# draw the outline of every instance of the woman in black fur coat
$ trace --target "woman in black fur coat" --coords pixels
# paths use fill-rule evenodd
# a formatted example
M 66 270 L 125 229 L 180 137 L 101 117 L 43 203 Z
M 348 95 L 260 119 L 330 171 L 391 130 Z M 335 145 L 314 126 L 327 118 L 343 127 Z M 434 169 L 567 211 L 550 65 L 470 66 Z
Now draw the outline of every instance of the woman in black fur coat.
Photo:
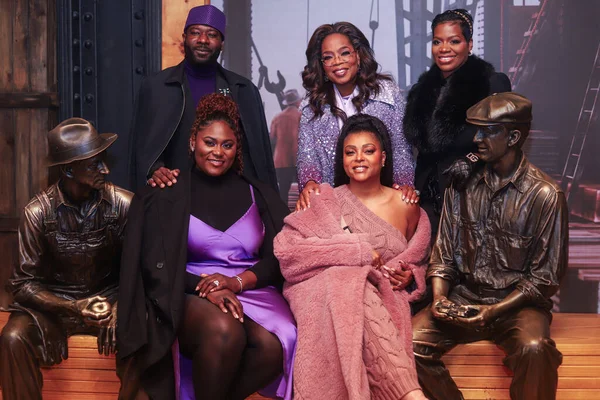
M 421 205 L 427 212 L 431 222 L 433 241 L 437 232 L 445 188 L 450 184 L 449 174 L 443 174 L 452 164 L 453 170 L 470 167 L 471 161 L 462 161 L 470 153 L 476 153 L 476 148 L 472 142 L 476 129 L 465 122 L 467 109 L 492 93 L 511 91 L 510 81 L 505 74 L 496 72 L 491 64 L 470 54 L 472 48 L 473 18 L 465 9 L 457 9 L 438 14 L 433 21 L 432 58 L 435 62 L 429 70 L 421 75 L 418 81 L 409 92 L 403 125 L 406 138 L 418 151 L 415 179 L 415 186 L 421 193 Z M 458 159 L 462 159 L 459 163 L 453 164 Z M 469 155 L 470 160 L 476 159 Z

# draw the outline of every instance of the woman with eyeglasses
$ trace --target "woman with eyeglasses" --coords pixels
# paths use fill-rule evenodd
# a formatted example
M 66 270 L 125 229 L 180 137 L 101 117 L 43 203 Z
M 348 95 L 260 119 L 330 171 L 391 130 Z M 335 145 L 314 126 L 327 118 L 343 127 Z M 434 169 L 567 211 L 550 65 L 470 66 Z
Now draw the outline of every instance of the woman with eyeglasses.
M 335 146 L 343 123 L 351 116 L 358 113 L 372 115 L 383 121 L 390 133 L 394 153 L 393 177 L 394 183 L 401 186 L 407 202 L 416 203 L 419 195 L 412 189 L 414 174 L 414 163 L 410 145 L 406 142 L 402 128 L 402 121 L 404 114 L 404 101 L 398 88 L 389 75 L 378 73 L 378 64 L 374 58 L 373 51 L 363 33 L 355 26 L 348 22 L 339 22 L 322 25 L 315 30 L 308 44 L 306 52 L 307 63 L 302 73 L 303 85 L 307 92 L 307 97 L 300 106 L 302 113 L 299 130 L 297 167 L 300 196 L 296 206 L 296 210 L 306 209 L 310 205 L 309 194 L 313 192 L 319 193 L 319 184 L 326 183 L 333 184 L 334 172 Z

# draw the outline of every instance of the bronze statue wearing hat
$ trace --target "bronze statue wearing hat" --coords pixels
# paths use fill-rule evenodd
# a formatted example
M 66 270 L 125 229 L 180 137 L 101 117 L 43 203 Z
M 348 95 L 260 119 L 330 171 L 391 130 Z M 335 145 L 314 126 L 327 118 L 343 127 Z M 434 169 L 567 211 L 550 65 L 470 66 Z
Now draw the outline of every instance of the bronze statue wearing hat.
M 473 140 L 484 166 L 474 171 L 460 190 L 453 183 L 446 191 L 438 235 L 434 245 L 427 276 L 432 285 L 433 303 L 413 317 L 413 342 L 419 380 L 426 395 L 432 399 L 454 400 L 464 398 L 441 360 L 442 356 L 457 344 L 491 339 L 507 353 L 503 363 L 515 373 L 510 389 L 511 399 L 555 399 L 558 378 L 557 370 L 563 359 L 550 336 L 552 297 L 556 292 L 567 267 L 568 231 L 568 212 L 564 193 L 550 177 L 528 162 L 521 148 L 529 132 L 532 115 L 532 105 L 528 99 L 516 93 L 502 93 L 489 96 L 467 110 L 467 121 L 478 128 Z
M 80 118 L 69 118 L 48 133 L 49 152 L 48 165 L 60 166 L 61 175 L 60 180 L 35 196 L 23 210 L 18 233 L 19 245 L 19 263 L 14 270 L 9 284 L 14 296 L 10 317 L 0 336 L 0 380 L 3 399 L 41 399 L 43 381 L 39 366 L 54 366 L 68 357 L 67 338 L 75 333 L 98 335 L 98 352 L 107 355 L 115 352 L 117 309 L 116 300 L 122 239 L 132 194 L 106 181 L 105 176 L 109 171 L 105 161 L 105 151 L 118 137 L 111 133 L 99 134 L 89 122 Z

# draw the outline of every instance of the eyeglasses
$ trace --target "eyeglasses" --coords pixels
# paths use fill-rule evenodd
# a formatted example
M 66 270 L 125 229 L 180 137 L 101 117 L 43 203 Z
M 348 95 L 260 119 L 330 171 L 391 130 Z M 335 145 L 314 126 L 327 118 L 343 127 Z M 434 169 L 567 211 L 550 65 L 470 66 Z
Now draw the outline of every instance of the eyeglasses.
M 344 63 L 348 62 L 353 58 L 356 51 L 352 51 L 346 50 L 337 56 L 338 60 L 339 58 L 340 63 Z M 321 60 L 324 66 L 329 67 L 330 67 L 336 64 L 336 56 L 327 54 L 329 55 L 322 56 Z

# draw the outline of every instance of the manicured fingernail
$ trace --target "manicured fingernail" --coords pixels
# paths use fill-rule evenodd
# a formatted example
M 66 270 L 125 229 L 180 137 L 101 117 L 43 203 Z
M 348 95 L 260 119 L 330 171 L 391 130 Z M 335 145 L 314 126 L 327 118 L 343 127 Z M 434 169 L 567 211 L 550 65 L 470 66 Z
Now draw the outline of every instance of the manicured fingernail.
M 316 192 L 316 195 L 320 195 L 320 192 Z
M 402 197 L 402 200 L 405 200 L 406 198 L 406 197 L 404 194 Z
M 172 184 L 170 180 L 167 184 L 169 186 L 173 185 Z
M 239 319 L 239 317 L 237 313 L 235 313 L 233 314 L 236 319 Z
M 243 323 L 244 322 L 243 317 L 238 320 Z
M 384 277 L 389 278 L 389 275 L 388 274 L 384 272 L 383 275 Z

